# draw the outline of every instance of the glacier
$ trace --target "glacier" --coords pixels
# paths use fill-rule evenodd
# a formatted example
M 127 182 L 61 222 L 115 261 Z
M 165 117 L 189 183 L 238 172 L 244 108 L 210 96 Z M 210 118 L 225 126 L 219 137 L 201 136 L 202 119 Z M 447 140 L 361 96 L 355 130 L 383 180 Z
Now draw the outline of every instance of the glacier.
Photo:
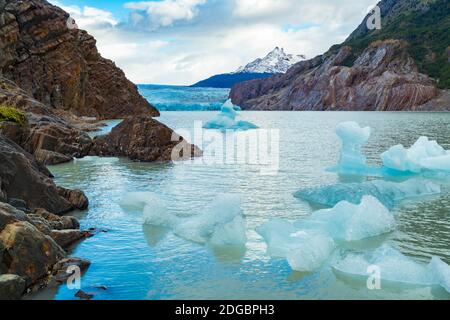
M 252 129 L 256 129 L 259 127 L 247 121 L 236 120 L 237 115 L 237 110 L 240 110 L 240 108 L 232 104 L 231 98 L 222 105 L 221 110 L 213 119 L 205 123 L 203 127 L 205 129 L 231 130 L 241 130 L 243 131 Z
M 402 284 L 420 286 L 432 286 L 439 285 L 450 293 L 449 287 L 450 281 L 450 266 L 445 263 L 438 257 L 433 257 L 428 265 L 421 264 L 402 254 L 402 253 L 388 245 L 383 245 L 382 247 L 366 253 L 350 253 L 340 261 L 332 266 L 334 272 L 340 275 L 358 279 L 368 279 L 369 274 L 368 271 L 370 266 L 376 266 L 380 271 L 381 280 L 390 283 Z
M 359 183 L 340 183 L 332 185 L 301 189 L 294 194 L 295 197 L 311 203 L 328 207 L 332 207 L 342 201 L 347 201 L 355 204 L 359 204 L 364 195 L 369 195 L 378 199 L 383 205 L 389 209 L 393 209 L 396 204 L 403 200 L 439 194 L 441 190 L 440 186 L 428 180 L 419 178 L 414 178 L 401 183 L 379 180 L 370 181 Z
M 244 246 L 247 241 L 246 230 L 246 221 L 241 208 L 241 200 L 238 195 L 228 194 L 218 195 L 212 203 L 207 207 L 200 210 L 202 213 L 188 217 L 180 217 L 168 211 L 167 206 L 156 194 L 149 192 L 136 192 L 126 194 L 120 203 L 122 207 L 143 213 L 143 223 L 147 225 L 157 226 L 170 228 L 176 235 L 193 242 L 204 244 L 208 243 L 214 246 Z
M 406 172 L 419 173 L 424 170 L 450 171 L 450 151 L 446 150 L 435 141 L 430 141 L 428 137 L 420 137 L 408 150 L 402 145 L 398 145 L 394 146 L 382 154 L 381 158 L 385 167 L 395 171 Z

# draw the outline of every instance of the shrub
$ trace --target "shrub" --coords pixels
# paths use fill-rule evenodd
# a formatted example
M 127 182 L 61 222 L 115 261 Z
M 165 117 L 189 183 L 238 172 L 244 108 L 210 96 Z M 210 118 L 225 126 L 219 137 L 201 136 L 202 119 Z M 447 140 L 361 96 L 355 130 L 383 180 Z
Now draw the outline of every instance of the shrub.
M 27 119 L 25 113 L 13 107 L 8 106 L 4 105 L 0 105 L 0 122 L 7 121 L 13 122 L 22 125 L 26 125 L 27 121 Z

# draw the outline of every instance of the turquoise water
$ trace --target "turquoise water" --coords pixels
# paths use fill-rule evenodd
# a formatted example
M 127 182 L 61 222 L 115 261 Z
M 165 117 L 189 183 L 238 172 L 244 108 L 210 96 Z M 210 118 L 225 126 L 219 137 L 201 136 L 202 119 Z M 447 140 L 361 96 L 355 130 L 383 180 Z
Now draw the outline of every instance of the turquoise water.
M 205 111 L 220 110 L 221 105 L 228 99 L 230 89 L 212 88 L 199 88 L 178 86 L 156 85 L 138 85 L 139 92 L 159 110 L 162 111 Z
M 293 272 L 285 259 L 272 259 L 266 255 L 263 242 L 254 229 L 271 218 L 296 219 L 308 216 L 313 210 L 309 205 L 293 197 L 293 193 L 301 188 L 346 181 L 360 181 L 364 179 L 339 177 L 324 170 L 337 163 L 340 144 L 334 133 L 335 126 L 342 121 L 353 120 L 372 127 L 374 133 L 365 149 L 370 164 L 380 164 L 379 154 L 399 142 L 409 146 L 422 134 L 435 139 L 446 149 L 450 149 L 450 114 L 404 113 L 365 113 L 255 112 L 242 112 L 242 119 L 254 123 L 263 129 L 280 129 L 280 171 L 275 175 L 261 175 L 258 165 L 218 165 L 156 164 L 134 163 L 124 159 L 90 157 L 67 164 L 49 167 L 61 186 L 84 189 L 91 202 L 89 210 L 78 214 L 83 228 L 95 227 L 105 231 L 83 242 L 74 251 L 72 255 L 91 260 L 93 264 L 82 279 L 82 290 L 96 294 L 95 299 L 449 299 L 450 295 L 439 287 L 415 287 L 383 286 L 382 290 L 369 291 L 365 284 L 346 279 L 337 278 L 328 264 L 316 272 L 306 274 Z M 247 231 L 248 240 L 245 250 L 225 251 L 189 242 L 176 236 L 170 230 L 142 225 L 142 213 L 124 210 L 118 204 L 127 191 L 152 191 L 169 203 L 169 209 L 180 216 L 195 215 L 219 193 L 237 193 L 242 196 L 243 210 L 248 222 Z M 450 195 L 449 180 L 439 180 L 443 190 L 441 195 L 412 202 L 406 202 L 396 207 L 398 230 L 388 235 L 354 244 L 347 250 L 374 248 L 386 242 L 417 261 L 427 263 L 432 255 L 437 255 L 450 264 Z M 171 127 L 192 129 L 196 120 L 208 121 L 216 112 L 163 112 L 160 120 Z M 36 298 L 74 299 L 75 292 L 62 285 L 57 291 L 48 291 Z M 95 289 L 102 284 L 107 290 Z

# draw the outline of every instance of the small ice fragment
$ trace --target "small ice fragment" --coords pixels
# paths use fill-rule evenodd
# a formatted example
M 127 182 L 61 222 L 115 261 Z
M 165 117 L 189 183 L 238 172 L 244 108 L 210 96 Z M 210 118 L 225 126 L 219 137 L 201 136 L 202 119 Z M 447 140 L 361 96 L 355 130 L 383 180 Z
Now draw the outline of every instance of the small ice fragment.
M 292 240 L 296 239 L 291 238 L 291 234 L 295 233 L 299 230 L 290 223 L 282 219 L 277 218 L 268 221 L 261 226 L 256 229 L 257 233 L 262 236 L 267 245 L 267 252 L 270 256 L 275 257 L 280 257 L 285 258 L 290 250 L 294 249 L 298 245 Z
M 320 233 L 305 233 L 300 235 L 296 241 L 297 243 L 296 247 L 288 252 L 287 256 L 287 260 L 291 268 L 296 271 L 303 272 L 308 272 L 313 271 L 321 267 L 330 256 L 332 254 L 335 245 L 333 240 L 329 237 Z
M 429 272 L 434 276 L 436 282 L 440 284 L 449 294 L 450 292 L 450 266 L 437 257 L 433 257 L 430 263 L 427 268 L 428 268 Z
M 387 281 L 393 283 L 428 286 L 436 284 L 432 275 L 428 270 L 426 266 L 416 262 L 389 246 L 385 245 L 371 252 L 363 254 L 348 254 L 344 259 L 332 267 L 336 273 L 359 278 L 366 278 L 369 276 L 368 271 L 370 266 L 375 266 L 379 268 L 382 281 Z
M 357 241 L 391 232 L 395 229 L 395 220 L 393 216 L 386 207 L 381 204 L 377 199 L 371 196 L 363 196 L 360 204 L 356 205 L 346 201 L 339 202 L 336 206 L 331 209 L 320 210 L 313 213 L 308 220 L 311 225 L 311 221 L 321 226 L 321 230 L 326 230 L 331 237 L 335 240 L 346 241 Z M 300 220 L 294 224 L 297 227 L 302 228 L 305 221 Z
M 342 147 L 339 162 L 337 167 L 332 169 L 341 172 L 364 172 L 368 169 L 366 163 L 366 157 L 363 155 L 362 150 L 363 145 L 366 144 L 370 137 L 371 133 L 371 128 L 369 127 L 361 128 L 358 123 L 352 121 L 340 123 L 336 128 L 336 133 L 342 142 Z
M 402 145 L 398 145 L 394 146 L 382 154 L 381 158 L 385 167 L 396 171 L 405 172 L 419 173 L 424 170 L 450 171 L 450 151 L 447 151 L 435 141 L 431 141 L 426 137 L 420 137 L 417 141 L 411 148 L 407 149 Z
M 160 201 L 158 196 L 153 193 L 149 192 L 130 192 L 125 195 L 122 199 L 119 204 L 120 206 L 129 210 L 142 211 L 147 204 L 150 204 L 154 202 L 158 202 Z
M 214 245 L 219 246 L 244 246 L 247 240 L 246 233 L 246 222 L 241 207 L 241 201 L 239 196 L 230 194 L 224 194 L 217 197 L 208 208 L 202 210 L 202 213 L 196 216 L 187 218 L 181 218 L 175 229 L 176 234 L 188 240 L 199 243 L 204 243 L 209 242 Z
M 347 201 L 358 205 L 364 195 L 369 195 L 378 199 L 383 205 L 389 209 L 393 208 L 397 202 L 407 199 L 438 194 L 441 192 L 440 187 L 434 183 L 430 181 L 422 179 L 412 179 L 401 183 L 396 183 L 387 181 L 379 180 L 360 183 L 338 184 L 313 188 L 308 188 L 302 189 L 294 194 L 295 197 L 317 204 L 328 207 L 332 207 L 342 201 Z
M 231 130 L 245 130 L 256 129 L 259 127 L 247 121 L 236 121 L 237 114 L 236 110 L 240 110 L 240 108 L 236 108 L 232 103 L 230 99 L 222 105 L 221 110 L 212 120 L 204 124 L 203 128 L 208 129 Z

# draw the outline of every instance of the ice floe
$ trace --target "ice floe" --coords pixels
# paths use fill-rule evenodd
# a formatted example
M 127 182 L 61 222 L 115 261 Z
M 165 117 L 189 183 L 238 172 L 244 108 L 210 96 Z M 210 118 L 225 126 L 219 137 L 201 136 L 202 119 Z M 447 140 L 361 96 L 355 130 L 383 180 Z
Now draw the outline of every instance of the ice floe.
M 355 204 L 359 204 L 363 196 L 368 195 L 375 197 L 385 206 L 390 210 L 400 201 L 407 199 L 432 195 L 439 194 L 441 190 L 440 186 L 428 180 L 416 178 L 399 183 L 381 180 L 377 180 L 359 183 L 347 183 L 349 184 L 340 183 L 332 185 L 301 189 L 294 194 L 294 196 L 312 203 L 328 207 L 332 207 L 342 201 L 347 201 Z
M 357 279 L 367 279 L 369 275 L 368 273 L 369 267 L 376 266 L 380 273 L 381 281 L 396 284 L 401 284 L 423 286 L 430 286 L 439 285 L 449 292 L 450 276 L 450 266 L 445 263 L 437 257 L 433 257 L 430 263 L 427 265 L 416 262 L 395 249 L 387 245 L 383 246 L 373 251 L 362 253 L 351 253 L 333 266 L 333 270 L 338 274 Z
M 190 217 L 180 217 L 168 211 L 167 206 L 157 195 L 150 192 L 136 192 L 127 194 L 120 203 L 121 206 L 131 210 L 139 211 L 143 211 L 143 223 L 149 225 L 165 227 L 170 228 L 175 234 L 188 240 L 199 243 L 208 243 L 217 246 L 244 246 L 247 240 L 246 233 L 246 221 L 241 208 L 241 200 L 239 196 L 231 194 L 225 194 L 217 196 L 215 200 L 206 208 L 202 208 L 199 214 L 194 215 Z
M 381 156 L 384 166 L 390 169 L 403 172 L 419 173 L 424 170 L 450 171 L 450 151 L 447 151 L 435 141 L 431 141 L 426 137 L 420 137 L 411 148 L 407 149 L 402 145 L 398 145 L 394 146 L 382 154 Z
M 259 127 L 249 122 L 237 120 L 236 119 L 238 115 L 236 110 L 240 110 L 240 108 L 233 105 L 230 99 L 222 105 L 221 110 L 213 119 L 204 124 L 203 128 L 208 129 L 231 130 L 245 130 L 256 129 Z
M 264 239 L 267 245 L 267 252 L 270 256 L 286 258 L 294 271 L 312 271 L 323 265 L 333 252 L 335 245 L 335 241 L 356 241 L 384 234 L 394 230 L 395 226 L 395 221 L 393 216 L 377 199 L 370 196 L 364 196 L 360 204 L 356 205 L 344 201 L 339 203 L 332 209 L 320 210 L 315 212 L 309 217 L 292 223 L 279 219 L 272 219 L 261 226 L 256 230 Z
M 300 229 L 311 227 L 311 223 L 313 223 L 322 230 L 327 231 L 330 236 L 335 240 L 346 241 L 357 241 L 381 235 L 395 230 L 395 219 L 391 212 L 375 198 L 371 196 L 363 196 L 360 204 L 355 204 L 345 201 L 339 202 L 336 206 L 331 209 L 325 209 L 314 212 L 305 224 L 305 220 L 299 220 L 293 224 Z

